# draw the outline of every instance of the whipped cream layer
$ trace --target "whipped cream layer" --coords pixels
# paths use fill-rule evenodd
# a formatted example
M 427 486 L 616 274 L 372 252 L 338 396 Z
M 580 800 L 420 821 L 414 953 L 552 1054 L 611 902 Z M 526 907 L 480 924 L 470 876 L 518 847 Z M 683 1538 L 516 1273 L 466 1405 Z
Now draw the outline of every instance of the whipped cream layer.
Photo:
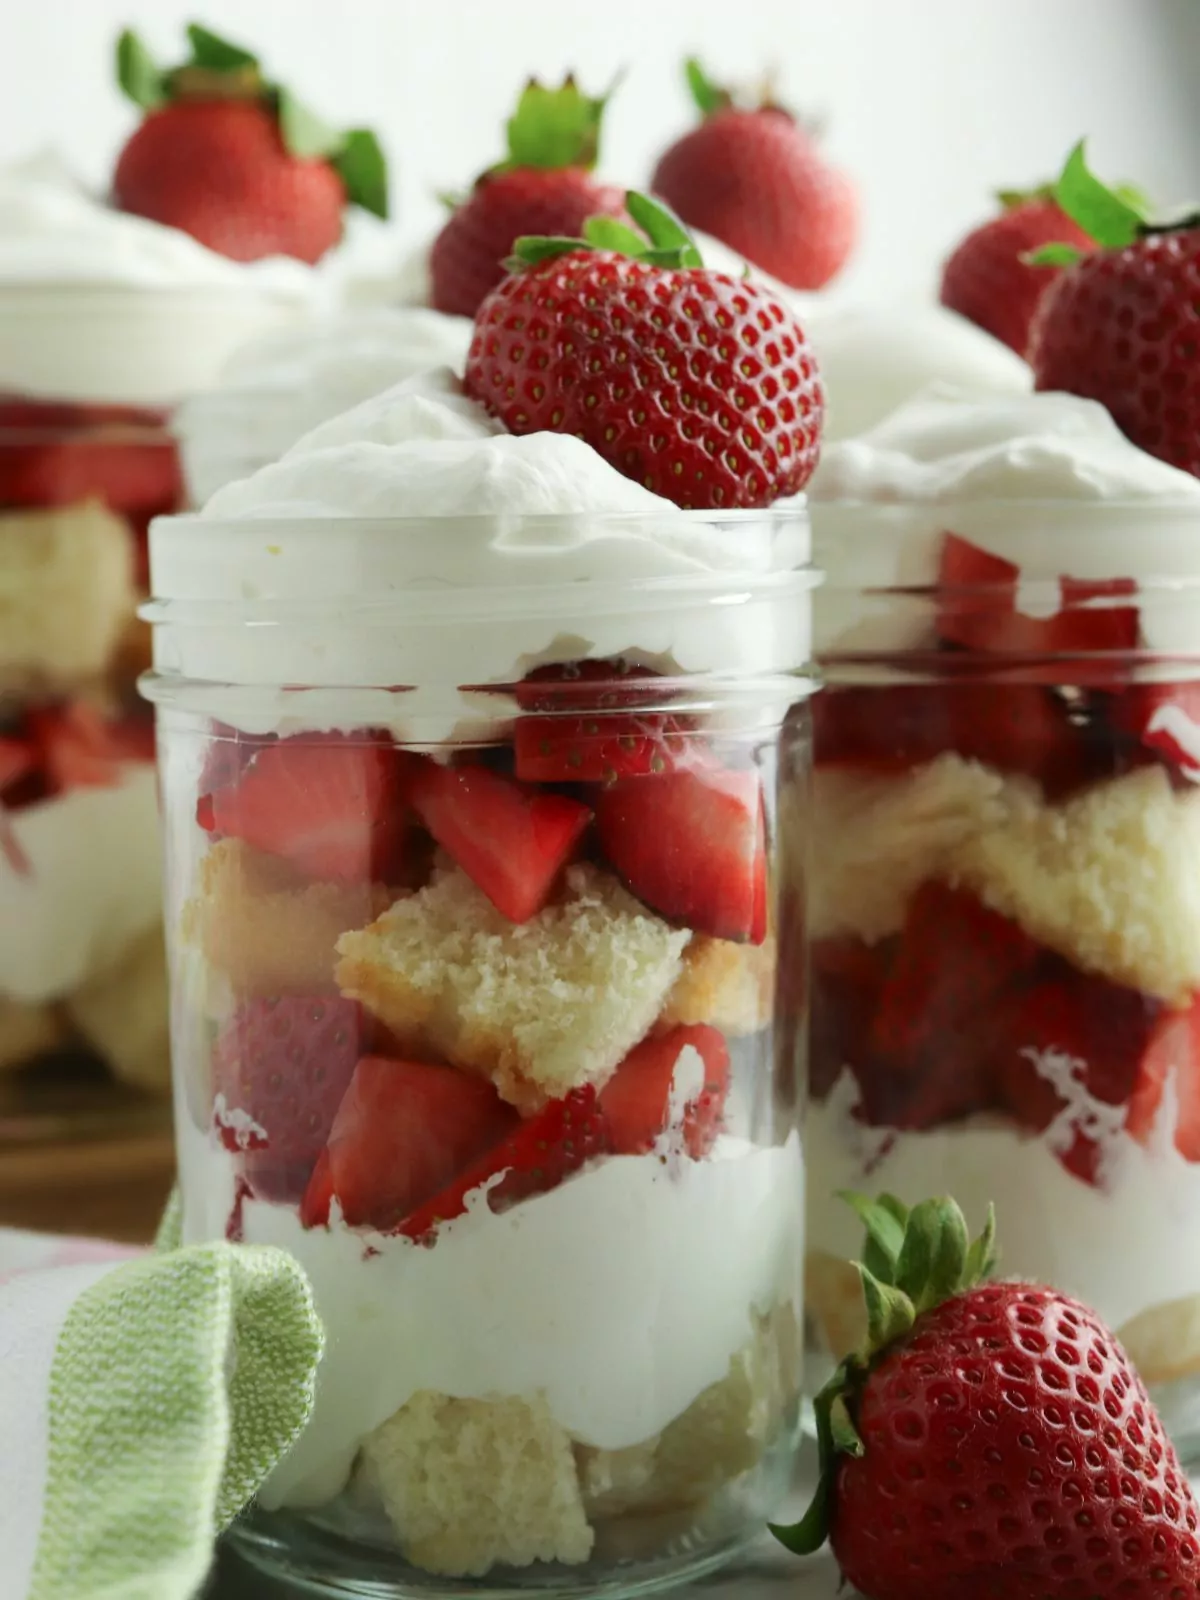
M 1174 1112 L 1168 1101 L 1149 1145 L 1144 1148 L 1120 1131 L 1113 1136 L 1102 1188 L 1080 1181 L 1064 1168 L 1049 1136 L 1022 1136 L 1009 1122 L 984 1118 L 922 1133 L 865 1128 L 851 1118 L 858 1090 L 845 1072 L 827 1101 L 809 1108 L 807 1127 L 809 1244 L 844 1260 L 855 1257 L 863 1242 L 861 1224 L 837 1194 L 847 1189 L 894 1193 L 911 1204 L 931 1194 L 954 1194 L 975 1232 L 984 1224 L 988 1203 L 995 1202 L 1005 1274 L 1052 1284 L 1094 1306 L 1108 1324 L 1116 1330 L 1147 1311 L 1200 1293 L 1200 1256 L 1194 1246 L 1200 1207 L 1200 1167 L 1187 1162 L 1174 1150 L 1169 1123 Z M 1096 1108 L 1112 1118 L 1113 1107 Z
M 90 978 L 118 965 L 125 952 L 161 918 L 160 852 L 156 778 L 153 765 L 138 763 L 129 766 L 123 781 L 110 787 L 84 788 L 9 815 L 8 824 L 30 870 L 19 874 L 0 853 L 0 993 L 31 1004 L 63 998 Z
M 345 1486 L 361 1441 L 421 1389 L 463 1398 L 544 1395 L 557 1422 L 578 1442 L 613 1450 L 652 1438 L 717 1381 L 752 1333 L 752 1314 L 801 1301 L 803 1163 L 798 1135 L 781 1147 L 764 1149 L 725 1135 L 705 1162 L 665 1161 L 656 1154 L 602 1160 L 551 1191 L 496 1215 L 478 1190 L 466 1215 L 443 1227 L 433 1248 L 336 1223 L 329 1229 L 303 1230 L 293 1208 L 247 1200 L 242 1211 L 245 1241 L 285 1248 L 299 1260 L 310 1280 L 327 1337 L 313 1418 L 259 1497 L 264 1507 L 323 1505 Z M 185 1242 L 222 1237 L 234 1194 L 233 1160 L 182 1118 L 180 1132 Z
M 469 319 L 445 316 L 429 309 L 375 309 L 341 314 L 298 328 L 286 328 L 253 341 L 233 354 L 215 388 L 186 402 L 176 413 L 173 426 L 178 437 L 191 504 L 203 506 L 218 489 L 273 462 L 316 426 L 417 374 L 444 366 L 461 373 L 474 329 Z
M 1200 581 L 1200 481 L 1141 451 L 1121 433 L 1104 406 L 1059 392 L 1005 395 L 935 385 L 906 403 L 868 433 L 827 446 L 811 484 L 816 562 L 827 578 L 817 609 L 817 651 L 904 651 L 930 642 L 929 608 L 912 598 L 863 592 L 934 584 L 944 535 L 951 531 L 1021 568 L 1018 605 L 1036 615 L 1057 606 L 1057 578 L 1094 579 L 1131 578 L 1150 589 L 1141 606 L 1143 646 L 1160 653 L 1195 650 L 1197 603 L 1162 598 L 1152 593 L 1156 580 Z
M 559 434 L 508 435 L 443 372 L 408 381 L 313 430 L 277 463 L 218 492 L 198 516 L 159 520 L 151 533 L 157 670 L 165 677 L 195 680 L 170 691 L 247 731 L 384 725 L 417 742 L 492 735 L 516 710 L 507 697 L 472 687 L 511 682 L 543 662 L 621 656 L 672 673 L 739 676 L 789 673 L 808 661 L 810 641 L 809 535 L 802 501 L 762 513 L 688 514 L 622 476 L 579 439 Z
M 263 330 L 312 316 L 324 293 L 319 276 L 300 262 L 281 259 L 243 265 L 211 251 L 180 230 L 117 211 L 79 185 L 53 157 L 45 156 L 0 171 L 0 388 L 38 396 L 104 403 L 167 405 L 211 384 L 234 349 Z

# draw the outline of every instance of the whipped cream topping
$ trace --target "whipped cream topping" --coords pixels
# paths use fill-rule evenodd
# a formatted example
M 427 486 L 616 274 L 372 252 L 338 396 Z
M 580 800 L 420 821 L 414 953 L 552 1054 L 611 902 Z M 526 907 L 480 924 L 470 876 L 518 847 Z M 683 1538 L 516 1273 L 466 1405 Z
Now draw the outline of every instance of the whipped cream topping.
M 284 1248 L 302 1262 L 328 1336 L 313 1418 L 259 1497 L 265 1507 L 322 1505 L 344 1488 L 361 1441 L 421 1389 L 463 1398 L 544 1395 L 556 1420 L 576 1441 L 610 1450 L 633 1446 L 654 1436 L 724 1374 L 752 1332 L 752 1314 L 800 1302 L 803 1170 L 798 1135 L 781 1147 L 764 1149 L 726 1134 L 705 1161 L 665 1161 L 655 1154 L 601 1160 L 548 1193 L 494 1215 L 477 1190 L 466 1214 L 443 1227 L 433 1248 L 335 1222 L 329 1229 L 303 1230 L 292 1207 L 247 1201 L 242 1211 L 244 1240 Z M 182 1116 L 179 1140 L 186 1242 L 221 1238 L 234 1194 L 233 1160 Z
M 117 966 L 125 952 L 157 923 L 162 912 L 156 776 L 150 764 L 129 766 L 123 781 L 110 787 L 77 789 L 62 797 L 12 813 L 7 821 L 30 870 L 18 873 L 0 854 L 0 992 L 32 1004 L 61 999 L 107 968 Z
M 1028 365 L 1006 346 L 959 315 L 933 302 L 909 302 L 843 306 L 819 300 L 801 310 L 803 325 L 818 358 L 826 395 L 825 450 L 835 441 L 862 434 L 875 427 L 905 401 L 935 382 L 1002 394 L 1028 393 L 1033 379 Z
M 911 399 L 865 435 L 828 445 L 810 485 L 817 564 L 828 575 L 817 613 L 818 650 L 901 651 L 928 642 L 929 618 L 918 605 L 871 591 L 934 583 L 944 536 L 949 530 L 1022 569 L 1018 603 L 1036 614 L 1047 603 L 1047 580 L 1131 578 L 1144 585 L 1165 578 L 1200 580 L 1200 481 L 1143 452 L 1121 433 L 1104 406 L 1062 393 L 997 394 L 936 385 Z M 1161 605 L 1151 594 L 1141 608 L 1144 645 L 1157 651 L 1194 649 L 1194 605 Z
M 516 712 L 508 697 L 459 686 L 507 683 L 542 662 L 622 656 L 671 673 L 788 673 L 809 659 L 808 527 L 802 504 L 723 516 L 684 512 L 621 475 L 576 437 L 557 434 L 509 435 L 444 371 L 405 382 L 313 430 L 278 462 L 218 492 L 198 516 L 160 520 L 151 530 L 157 665 L 161 674 L 195 680 L 205 710 L 251 732 L 275 728 L 385 726 L 419 743 L 496 734 Z M 273 692 L 251 696 L 218 685 L 254 686 Z M 302 694 L 280 692 L 288 685 L 316 685 Z
M 346 313 L 297 328 L 286 328 L 257 339 L 234 353 L 214 390 L 185 402 L 174 417 L 191 503 L 203 506 L 218 489 L 276 460 L 311 429 L 402 381 L 433 368 L 449 367 L 461 373 L 473 331 L 472 322 L 421 308 L 379 308 Z
M 300 262 L 281 259 L 243 265 L 211 251 L 180 230 L 117 211 L 89 193 L 50 155 L 0 170 L 0 389 L 78 401 L 168 405 L 211 383 L 234 348 L 269 327 L 310 317 L 326 294 L 321 276 Z

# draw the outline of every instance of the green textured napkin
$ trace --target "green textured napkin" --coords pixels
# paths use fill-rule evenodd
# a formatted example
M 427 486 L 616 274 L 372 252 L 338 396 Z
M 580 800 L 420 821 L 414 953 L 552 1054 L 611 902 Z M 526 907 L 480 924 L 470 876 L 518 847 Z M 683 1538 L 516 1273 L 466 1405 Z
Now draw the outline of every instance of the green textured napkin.
M 4 1241 L 0 1238 L 0 1546 L 4 1600 L 185 1600 L 198 1592 L 210 1565 L 215 1537 L 250 1500 L 310 1416 L 323 1336 L 306 1279 L 295 1259 L 277 1249 L 216 1244 L 171 1248 L 114 1266 L 111 1261 L 21 1269 L 4 1280 Z M 159 1245 L 177 1241 L 177 1218 L 168 1212 Z

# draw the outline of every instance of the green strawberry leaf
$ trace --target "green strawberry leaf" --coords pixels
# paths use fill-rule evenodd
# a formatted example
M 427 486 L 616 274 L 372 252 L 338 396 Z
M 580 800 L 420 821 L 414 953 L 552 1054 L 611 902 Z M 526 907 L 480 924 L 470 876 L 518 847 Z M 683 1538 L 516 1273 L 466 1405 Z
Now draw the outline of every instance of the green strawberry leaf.
M 230 72 L 242 69 L 259 67 L 258 58 L 250 52 L 220 37 L 201 25 L 193 23 L 187 26 L 186 33 L 192 49 L 191 65 L 215 72 Z
M 511 168 L 555 169 L 574 166 L 592 169 L 598 161 L 602 119 L 612 88 L 603 97 L 593 98 L 582 93 L 569 74 L 559 89 L 546 87 L 531 79 L 522 92 L 516 111 L 506 124 L 508 157 L 505 165 Z
M 733 103 L 733 96 L 729 90 L 715 84 L 710 80 L 698 58 L 689 56 L 684 65 L 685 77 L 694 102 L 705 118 L 729 108 Z
M 1004 210 L 1009 210 L 1034 201 L 1051 201 L 1055 199 L 1055 184 L 1045 183 L 1025 190 L 1007 189 L 996 191 L 994 197 Z
M 352 129 L 342 135 L 341 149 L 333 158 L 332 164 L 341 177 L 346 190 L 348 202 L 384 220 L 389 216 L 389 182 L 386 156 L 376 135 L 368 129 Z
M 124 93 L 135 105 L 146 111 L 153 110 L 165 103 L 167 96 L 165 76 L 141 39 L 132 29 L 122 31 L 117 41 L 115 56 L 117 82 Z
M 1080 141 L 1072 151 L 1054 189 L 1055 198 L 1060 207 L 1104 249 L 1122 249 L 1138 237 L 1146 220 L 1142 211 L 1130 203 L 1128 187 L 1122 194 L 1104 184 L 1087 166 L 1085 141 Z
M 994 1205 L 989 1205 L 983 1233 L 973 1242 L 968 1251 L 963 1288 L 968 1289 L 991 1278 L 998 1264 L 997 1225 Z
M 584 238 L 560 237 L 522 236 L 514 241 L 513 253 L 506 264 L 513 271 L 577 251 L 588 249 L 588 243 Z
M 917 1315 L 913 1300 L 900 1289 L 880 1283 L 863 1264 L 857 1263 L 866 1306 L 868 1329 L 868 1347 L 870 1355 L 883 1349 L 905 1335 L 912 1327 Z
M 618 219 L 605 215 L 597 215 L 587 219 L 582 230 L 584 242 L 594 249 L 615 251 L 628 256 L 641 256 L 645 250 L 645 241 L 643 237 Z
M 908 1295 L 918 1314 L 940 1304 L 962 1288 L 970 1243 L 966 1221 L 959 1207 L 952 1200 L 930 1200 L 921 1203 L 911 1211 L 896 1266 L 896 1284 Z
M 813 1407 L 819 1457 L 819 1477 L 817 1489 L 804 1517 L 792 1526 L 769 1524 L 770 1532 L 786 1548 L 799 1555 L 809 1555 L 819 1550 L 828 1536 L 840 1439 L 847 1441 L 849 1453 L 862 1454 L 862 1446 L 845 1403 L 845 1396 L 854 1382 L 853 1364 L 848 1361 L 840 1365 L 814 1400 Z
M 285 146 L 291 154 L 304 159 L 328 158 L 340 154 L 346 144 L 346 137 L 309 108 L 288 89 L 279 87 L 275 94 L 277 112 L 281 135 Z
M 1023 264 L 1034 266 L 1069 267 L 1084 258 L 1084 252 L 1075 245 L 1064 243 L 1051 243 L 1021 254 L 1020 259 Z
M 908 1210 L 895 1196 L 881 1195 L 877 1201 L 853 1191 L 841 1191 L 837 1196 L 855 1211 L 868 1233 L 862 1262 L 879 1282 L 891 1285 L 896 1282 L 895 1271 L 904 1241 Z

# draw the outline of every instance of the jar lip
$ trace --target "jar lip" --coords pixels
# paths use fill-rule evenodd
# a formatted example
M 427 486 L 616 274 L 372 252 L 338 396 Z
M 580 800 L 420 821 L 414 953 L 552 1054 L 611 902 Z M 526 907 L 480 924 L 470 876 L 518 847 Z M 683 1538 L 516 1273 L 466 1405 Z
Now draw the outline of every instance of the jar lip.
M 1075 496 L 1010 497 L 992 496 L 945 498 L 911 498 L 882 500 L 808 496 L 808 508 L 814 519 L 829 512 L 850 513 L 864 517 L 908 512 L 950 517 L 960 513 L 977 514 L 1007 511 L 1014 515 L 1035 512 L 1064 511 L 1103 518 L 1109 513 L 1149 515 L 1191 513 L 1200 518 L 1200 491 L 1196 495 L 1087 497 Z
M 762 525 L 766 521 L 799 525 L 810 521 L 810 503 L 804 494 L 762 509 L 682 509 L 665 502 L 662 510 L 626 512 L 580 510 L 568 512 L 482 512 L 420 513 L 382 517 L 331 514 L 288 517 L 212 517 L 199 512 L 186 512 L 156 517 L 150 528 L 161 535 L 177 529 L 179 537 L 194 530 L 207 538 L 214 534 L 243 534 L 248 537 L 323 529 L 335 537 L 337 533 L 382 533 L 389 529 L 412 530 L 433 524 L 481 529 L 490 526 L 507 529 L 515 526 L 551 529 L 584 525 L 618 531 L 661 527 L 665 518 L 674 523 L 679 518 L 693 527 Z

